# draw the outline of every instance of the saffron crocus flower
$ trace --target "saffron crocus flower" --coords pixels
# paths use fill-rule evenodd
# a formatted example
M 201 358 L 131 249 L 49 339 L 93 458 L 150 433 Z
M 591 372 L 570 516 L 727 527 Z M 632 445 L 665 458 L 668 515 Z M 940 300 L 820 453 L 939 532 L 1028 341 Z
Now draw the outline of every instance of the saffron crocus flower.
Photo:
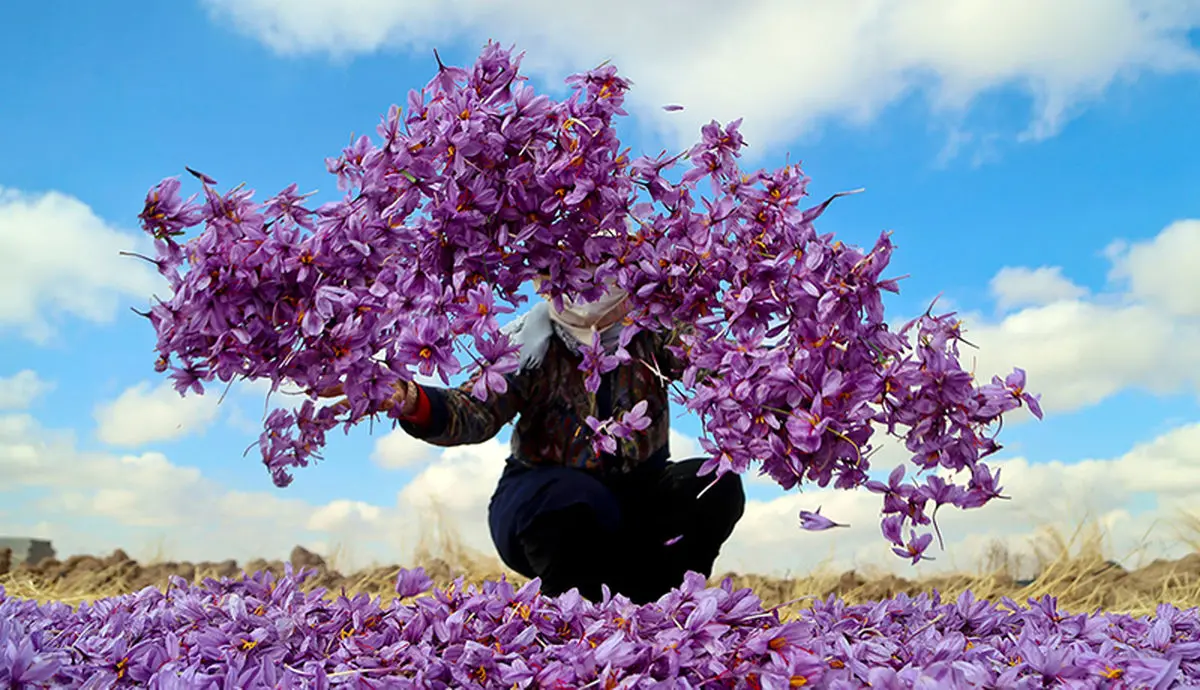
M 802 528 L 809 531 L 822 531 L 837 527 L 848 527 L 848 525 L 837 523 L 826 517 L 819 514 L 821 509 L 819 506 L 816 511 L 801 510 L 799 514 Z
M 508 375 L 517 371 L 519 364 L 517 356 L 520 350 L 505 337 L 493 338 L 481 338 L 476 340 L 476 345 L 483 360 L 482 368 L 476 375 L 476 381 L 471 393 L 476 399 L 485 400 L 492 394 L 504 394 L 508 389 Z
M 34 687 L 45 683 L 54 676 L 62 663 L 57 654 L 38 654 L 30 638 L 17 640 L 11 639 L 5 641 L 6 648 L 0 657 L 8 657 L 0 662 L 0 680 L 13 687 Z
M 924 553 L 933 540 L 933 535 L 928 533 L 919 535 L 913 533 L 910 537 L 909 542 L 902 547 L 893 547 L 893 552 L 900 556 L 910 559 L 913 564 L 915 564 L 922 560 L 930 560 Z
M 615 437 L 610 430 L 610 424 L 599 420 L 593 416 L 587 416 L 585 422 L 592 431 L 593 435 L 593 445 L 597 452 L 612 454 L 616 452 L 617 448 L 617 442 Z
M 467 303 L 464 310 L 472 322 L 471 332 L 478 338 L 498 330 L 496 317 L 501 314 L 512 313 L 513 309 L 497 303 L 493 290 L 480 287 L 467 292 Z
M 397 577 L 395 588 L 397 595 L 402 598 L 412 597 L 427 591 L 434 585 L 432 579 L 428 577 L 424 569 L 420 567 L 412 570 L 401 569 Z
M 1040 396 L 1036 396 L 1031 394 L 1025 390 L 1026 378 L 1026 374 L 1024 370 L 1020 368 L 1015 368 L 1013 372 L 1007 376 L 1004 382 L 1005 387 L 1010 391 L 1013 397 L 1020 400 L 1029 406 L 1031 412 L 1040 420 L 1043 416 L 1040 404 Z
M 622 415 L 620 421 L 613 425 L 611 433 L 618 438 L 627 438 L 637 431 L 643 431 L 650 426 L 651 420 L 645 415 L 649 404 L 645 401 L 640 401 L 632 409 Z
M 396 348 L 395 355 L 417 365 L 417 371 L 424 376 L 432 376 L 435 372 L 439 374 L 445 384 L 449 384 L 449 376 L 459 372 L 460 365 L 454 356 L 449 341 L 436 318 L 421 318 L 416 321 L 415 327 L 401 335 Z
M 602 374 L 612 371 L 620 364 L 621 359 L 617 354 L 610 355 L 606 354 L 601 343 L 600 334 L 595 334 L 592 343 L 586 345 L 581 349 L 582 361 L 580 368 L 587 373 L 585 380 L 585 387 L 590 393 L 598 392 Z
M 508 389 L 508 381 L 504 368 L 498 365 L 485 365 L 476 375 L 475 382 L 471 389 L 473 398 L 482 401 L 488 400 L 491 395 L 503 395 Z
M 915 489 L 912 485 L 904 484 L 905 469 L 904 465 L 899 465 L 890 472 L 887 484 L 872 480 L 864 485 L 867 490 L 884 495 L 884 513 L 894 513 L 902 511 L 907 504 L 908 499 L 913 495 Z
M 881 523 L 881 530 L 884 537 L 887 541 L 898 546 L 903 546 L 902 529 L 904 522 L 904 514 L 893 513 L 884 518 Z
M 467 71 L 459 67 L 445 65 L 441 60 L 437 51 L 435 49 L 434 54 L 438 69 L 436 76 L 428 83 L 427 89 L 432 90 L 436 89 L 446 93 L 452 93 L 456 91 L 456 86 L 461 83 L 468 81 L 469 76 Z
M 823 436 L 831 421 L 827 418 L 822 418 L 808 410 L 797 410 L 789 418 L 785 425 L 791 444 L 801 452 L 810 453 L 816 452 L 820 448 Z
M 311 231 L 316 230 L 312 219 L 314 212 L 304 208 L 301 204 L 316 192 L 300 194 L 298 185 L 293 183 L 273 198 L 267 200 L 264 205 L 264 211 L 268 219 L 282 219 Z
M 160 240 L 180 234 L 187 228 L 197 223 L 202 216 L 199 211 L 192 203 L 196 196 L 185 200 L 180 197 L 181 182 L 176 176 L 164 180 L 149 191 L 144 208 L 139 217 L 147 231 Z

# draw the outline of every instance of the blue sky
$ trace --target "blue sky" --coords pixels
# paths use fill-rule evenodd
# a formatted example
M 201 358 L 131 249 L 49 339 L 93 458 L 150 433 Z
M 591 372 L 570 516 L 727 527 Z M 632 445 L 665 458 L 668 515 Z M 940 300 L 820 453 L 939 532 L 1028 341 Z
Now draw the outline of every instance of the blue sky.
M 455 4 L 441 36 L 415 40 L 423 12 L 404 3 L 345 5 L 380 13 L 373 23 L 325 9 L 327 2 L 249 2 L 240 10 L 215 0 L 197 3 L 106 2 L 62 5 L 21 3 L 3 9 L 0 33 L 0 141 L 0 242 L 26 282 L 0 280 L 0 302 L 26 301 L 36 308 L 0 307 L 0 380 L 30 369 L 49 388 L 0 412 L 36 420 L 28 444 L 69 431 L 80 459 L 161 452 L 173 467 L 194 469 L 215 487 L 320 507 L 340 500 L 391 508 L 404 485 L 429 467 L 386 468 L 370 458 L 385 429 L 360 429 L 330 442 L 323 465 L 299 471 L 293 487 L 275 490 L 251 445 L 262 396 L 243 389 L 188 435 L 123 444 L 104 434 L 97 410 L 139 383 L 157 387 L 151 326 L 130 312 L 149 297 L 135 261 L 83 251 L 73 241 L 89 228 L 107 232 L 104 249 L 133 248 L 139 240 L 136 218 L 148 187 L 190 165 L 230 186 L 244 181 L 264 197 L 294 182 L 329 199 L 337 190 L 323 164 L 357 133 L 372 132 L 381 114 L 432 75 L 434 44 L 448 63 L 469 64 L 488 36 L 528 51 L 535 86 L 558 92 L 562 76 L 610 57 L 644 89 L 621 133 L 636 152 L 653 153 L 696 137 L 693 120 L 673 120 L 655 106 L 677 101 L 696 122 L 745 114 L 756 167 L 801 159 L 814 198 L 862 186 L 868 193 L 837 201 L 818 226 L 851 243 L 868 244 L 884 228 L 895 231 L 894 274 L 912 274 L 888 308 L 898 318 L 920 311 L 937 292 L 980 325 L 981 361 L 998 373 L 1023 365 L 1050 404 L 1047 420 L 1006 428 L 1008 451 L 1033 465 L 1117 458 L 1196 423 L 1198 370 L 1163 371 L 1192 363 L 1197 313 L 1163 301 L 1153 284 L 1155 250 L 1183 262 L 1177 247 L 1197 247 L 1190 225 L 1176 246 L 1153 242 L 1170 224 L 1200 217 L 1200 136 L 1194 123 L 1200 108 L 1200 17 L 1185 11 L 1158 17 L 1144 32 L 1112 37 L 1114 43 L 1144 42 L 1110 56 L 1060 37 L 1063 66 L 1033 49 L 1028 60 L 998 60 L 967 53 L 941 63 L 926 57 L 898 78 L 877 65 L 846 72 L 840 92 L 786 72 L 769 89 L 796 92 L 767 103 L 747 81 L 764 79 L 759 65 L 677 79 L 621 25 L 574 51 L 570 41 L 541 33 L 514 19 L 492 23 L 470 17 L 471 2 Z M 186 522 L 148 520 L 96 497 L 98 490 L 11 469 L 7 483 L 0 458 L 0 532 L 39 530 L 70 546 L 105 538 L 194 542 L 172 536 Z M 1113 281 L 1107 248 L 1118 239 L 1145 249 L 1135 267 L 1130 281 Z M 1026 294 L 1044 283 L 1014 273 L 1001 287 L 992 279 L 1005 267 L 1061 267 L 1041 297 Z M 1104 510 L 1153 511 L 1160 504 L 1152 493 L 1134 492 Z M 1103 1 L 1094 6 L 1118 28 L 1122 11 L 1139 3 Z M 1037 35 L 1064 28 L 1058 17 L 1029 16 Z M 813 21 L 854 22 L 854 18 L 795 16 L 795 32 L 811 31 Z M 750 497 L 768 507 L 781 493 L 755 482 Z M 814 56 L 810 71 L 843 69 L 833 53 Z M 1025 293 L 1026 302 L 1006 309 L 996 299 L 1000 289 Z M 71 225 L 70 202 L 90 209 L 92 225 Z M 1086 320 L 1087 330 L 1054 331 L 1066 323 L 1055 309 Z M 684 65 L 688 43 L 670 43 L 676 65 Z M 1197 287 L 1196 277 L 1177 272 L 1179 291 Z M 689 417 L 676 428 L 694 438 L 700 426 Z M 1145 322 L 1155 326 L 1144 338 L 1129 329 Z M 296 537 L 325 544 L 322 534 Z M 391 28 L 377 36 L 371 23 Z

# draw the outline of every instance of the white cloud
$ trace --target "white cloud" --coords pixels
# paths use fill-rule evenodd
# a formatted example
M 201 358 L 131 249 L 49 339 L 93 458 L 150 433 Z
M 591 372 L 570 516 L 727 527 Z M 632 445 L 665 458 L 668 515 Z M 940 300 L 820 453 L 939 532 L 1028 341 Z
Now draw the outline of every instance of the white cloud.
M 7 410 L 19 410 L 28 408 L 35 400 L 53 389 L 53 384 L 42 380 L 34 370 L 23 370 L 12 376 L 8 377 L 0 377 L 0 411 Z
M 340 499 L 331 502 L 315 510 L 307 522 L 308 529 L 315 531 L 335 531 L 351 522 L 355 522 L 368 524 L 378 522 L 384 513 L 380 507 L 363 502 L 344 499 Z
M 702 455 L 703 451 L 696 439 L 681 432 L 675 428 L 671 428 L 669 436 L 669 443 L 672 459 L 677 460 L 683 460 Z
M 43 428 L 29 415 L 0 416 L 0 465 L 6 478 L 5 489 L 36 488 L 47 490 L 37 506 L 48 513 L 83 512 L 112 519 L 124 525 L 151 527 L 172 527 L 204 514 L 208 507 L 204 494 L 211 488 L 197 469 L 175 466 L 159 452 L 119 456 L 78 451 L 72 434 Z
M 118 547 L 144 559 L 163 549 L 175 560 L 285 558 L 293 546 L 337 548 L 340 565 L 356 569 L 374 563 L 406 562 L 435 520 L 463 530 L 462 542 L 486 555 L 493 551 L 486 525 L 486 505 L 507 456 L 506 446 L 498 441 L 446 450 L 398 493 L 395 504 L 376 505 L 347 496 L 318 505 L 288 496 L 286 491 L 248 491 L 221 485 L 206 477 L 198 468 L 173 464 L 166 455 L 156 452 L 123 455 L 80 450 L 72 432 L 45 428 L 30 414 L 0 414 L 0 492 L 6 505 L 27 503 L 27 510 L 0 512 L 0 533 L 51 538 L 60 554 L 106 553 Z M 56 516 L 51 522 L 37 516 Z
M 1200 54 L 1188 42 L 1187 31 L 1200 25 L 1200 5 L 1169 0 L 916 0 L 900 3 L 877 0 L 846 0 L 836 3 L 790 0 L 757 0 L 734 6 L 709 0 L 684 4 L 614 0 L 599 11 L 595 3 L 554 4 L 541 0 L 495 3 L 482 0 L 448 0 L 437 4 L 412 0 L 206 0 L 213 13 L 283 54 L 323 52 L 340 60 L 398 45 L 425 53 L 436 44 L 493 38 L 529 51 L 524 63 L 530 71 L 555 80 L 610 58 L 637 84 L 630 97 L 630 113 L 682 146 L 694 142 L 700 125 L 713 118 L 725 122 L 744 115 L 751 156 L 792 140 L 833 119 L 865 124 L 887 107 L 915 93 L 924 95 L 935 111 L 954 121 L 981 95 L 1003 88 L 1018 88 L 1033 99 L 1026 139 L 1052 136 L 1070 116 L 1121 78 L 1200 69 Z M 659 107 L 670 102 L 685 105 L 683 112 L 665 113 Z M 1079 31 L 1080 17 L 1087 17 L 1088 31 Z
M 1195 324 L 1180 323 L 1149 304 L 1109 304 L 1097 301 L 1065 301 L 1016 312 L 996 324 L 969 318 L 967 338 L 981 349 L 963 351 L 963 358 L 977 358 L 980 378 L 986 380 L 993 374 L 1006 374 L 1016 365 L 1028 370 L 1030 389 L 1044 394 L 1043 407 L 1049 412 L 1071 411 L 1099 403 L 1125 389 L 1138 388 L 1160 394 L 1200 390 L 1200 333 Z
M 399 491 L 393 505 L 377 505 L 352 498 L 339 498 L 320 505 L 286 497 L 286 492 L 247 491 L 214 483 L 196 468 L 173 464 L 164 454 L 152 452 L 133 455 L 81 452 L 72 433 L 44 428 L 29 414 L 0 416 L 0 473 L 6 480 L 0 492 L 15 492 L 32 500 L 33 515 L 56 515 L 55 521 L 19 520 L 0 512 L 0 532 L 51 538 L 61 554 L 106 552 L 119 546 L 137 557 L 165 547 L 172 559 L 209 560 L 285 557 L 294 545 L 337 547 L 341 563 L 358 568 L 373 562 L 404 562 L 434 527 L 452 527 L 460 544 L 486 556 L 494 554 L 487 523 L 487 506 L 508 456 L 508 443 L 494 439 L 483 444 L 431 450 L 432 459 Z M 696 441 L 677 433 L 672 440 L 681 448 L 694 447 Z
M 1110 278 L 1117 281 L 1127 281 L 1132 296 L 1161 305 L 1172 315 L 1182 317 L 1200 317 L 1200 273 L 1197 269 L 1200 258 L 1200 220 L 1181 220 L 1170 225 L 1152 240 L 1131 245 L 1124 242 L 1116 243 L 1108 249 L 1114 263 Z
M 402 429 L 396 428 L 377 440 L 371 458 L 378 466 L 388 469 L 401 469 L 425 465 L 436 458 L 435 448 L 424 442 L 414 438 Z
M 1056 528 L 1067 535 L 1086 517 L 1107 521 L 1112 553 L 1131 566 L 1147 532 L 1157 525 L 1155 540 L 1145 544 L 1144 558 L 1179 557 L 1189 548 L 1173 539 L 1167 527 L 1183 510 L 1194 512 L 1200 501 L 1200 423 L 1179 427 L 1116 458 L 1087 460 L 1075 463 L 1038 462 L 1012 457 L 988 463 L 1001 470 L 1001 483 L 1010 501 L 995 501 L 981 509 L 966 511 L 949 508 L 939 513 L 938 522 L 946 542 L 944 553 L 935 544 L 928 553 L 937 560 L 921 563 L 915 570 L 916 574 L 968 569 L 981 565 L 987 548 L 996 541 L 1005 544 L 1013 554 L 1031 556 L 1030 540 L 1040 528 Z M 735 570 L 766 573 L 807 572 L 825 562 L 837 570 L 867 566 L 903 574 L 915 571 L 893 555 L 879 533 L 880 497 L 864 491 L 852 492 L 816 489 L 765 501 L 752 501 L 722 557 L 721 566 Z M 798 510 L 821 507 L 823 515 L 851 526 L 824 532 L 806 532 L 798 528 Z M 1157 503 L 1148 513 L 1135 510 L 1131 504 L 1142 494 L 1154 497 Z
M 1028 370 L 1030 389 L 1044 394 L 1043 407 L 1049 412 L 1072 411 L 1096 404 L 1125 389 L 1141 389 L 1157 394 L 1200 393 L 1200 311 L 1200 302 L 1195 302 L 1200 286 L 1190 266 L 1200 266 L 1200 220 L 1184 220 L 1172 224 L 1151 240 L 1133 245 L 1117 244 L 1111 250 L 1113 289 L 1099 293 L 1084 291 L 1061 275 L 1061 268 L 1005 268 L 992 281 L 993 294 L 1002 307 L 1023 303 L 1028 307 L 1008 313 L 996 321 L 979 314 L 964 313 L 968 339 L 980 349 L 962 349 L 964 366 L 975 365 L 980 380 L 1007 373 L 1016 365 Z
M 150 383 L 143 382 L 125 390 L 116 399 L 97 405 L 94 415 L 98 424 L 97 435 L 102 442 L 115 446 L 136 447 L 157 442 L 173 440 L 203 430 L 217 418 L 219 395 L 214 390 L 201 396 L 193 394 L 182 396 L 175 390 L 172 383 L 167 380 L 151 390 Z
M 400 491 L 400 502 L 424 509 L 439 509 L 456 518 L 482 518 L 486 528 L 486 506 L 499 479 L 510 451 L 507 444 L 493 438 L 485 443 L 443 449 L 438 461 L 428 466 Z
M 123 301 L 134 297 L 139 305 L 144 304 L 153 292 L 168 286 L 142 260 L 118 255 L 120 251 L 146 251 L 147 238 L 117 230 L 95 215 L 87 205 L 75 198 L 56 192 L 29 194 L 0 187 L 0 254 L 6 257 L 6 269 L 0 273 L 0 332 L 11 329 L 36 342 L 45 342 L 55 333 L 54 321 L 62 316 L 73 316 L 97 323 L 111 323 Z
M 1071 282 L 1063 276 L 1061 267 L 1041 267 L 1034 269 L 1023 267 L 1005 267 L 994 276 L 990 284 L 990 289 L 999 309 L 1006 310 L 1016 307 L 1039 306 L 1060 301 L 1078 299 L 1088 294 L 1085 289 Z
M 163 549 L 171 558 L 192 561 L 286 557 L 293 545 L 319 542 L 354 517 L 367 520 L 395 510 L 342 500 L 321 507 L 266 491 L 244 491 L 222 486 L 204 476 L 198 468 L 176 465 L 160 452 L 127 455 L 80 451 L 72 433 L 42 427 L 28 414 L 0 416 L 0 490 L 8 504 L 25 499 L 30 510 L 0 514 L 0 532 L 50 538 L 61 556 L 76 553 L 105 553 L 121 547 L 136 557 L 148 557 Z M 387 543 L 375 549 L 380 555 L 387 554 Z M 51 522 L 37 516 L 55 516 Z

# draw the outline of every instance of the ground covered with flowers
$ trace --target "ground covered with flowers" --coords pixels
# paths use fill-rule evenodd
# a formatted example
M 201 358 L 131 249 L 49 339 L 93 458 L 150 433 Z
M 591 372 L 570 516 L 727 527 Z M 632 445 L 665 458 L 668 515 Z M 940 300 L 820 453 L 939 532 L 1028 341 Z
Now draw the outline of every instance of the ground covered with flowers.
M 729 581 L 711 588 L 697 575 L 654 604 L 638 607 L 619 596 L 594 604 L 570 593 L 554 598 L 540 596 L 536 580 L 519 588 L 505 581 L 437 588 L 421 569 L 399 573 L 394 601 L 362 595 L 333 597 L 301 588 L 309 572 L 289 568 L 280 579 L 267 572 L 191 585 L 177 577 L 166 589 L 152 588 L 73 607 L 12 597 L 0 588 L 0 687 L 299 688 L 859 688 L 1167 688 L 1200 686 L 1200 613 L 1163 604 L 1153 616 L 1065 614 L 1051 596 L 1025 603 L 979 601 L 968 593 L 948 602 L 936 594 L 851 605 L 831 596 L 785 620 L 777 608 L 766 609 L 751 589 L 736 589 Z

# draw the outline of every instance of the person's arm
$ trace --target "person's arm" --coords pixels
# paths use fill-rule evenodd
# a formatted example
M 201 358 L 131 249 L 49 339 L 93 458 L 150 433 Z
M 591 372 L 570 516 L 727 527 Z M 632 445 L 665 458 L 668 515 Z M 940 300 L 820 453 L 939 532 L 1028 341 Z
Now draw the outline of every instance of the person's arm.
M 475 399 L 471 391 L 482 371 L 460 386 L 448 389 L 430 386 L 418 386 L 418 402 L 413 414 L 401 418 L 400 427 L 413 437 L 433 445 L 445 447 L 483 443 L 495 437 L 504 426 L 514 419 L 532 395 L 536 372 L 524 371 L 506 376 L 508 387 L 505 393 L 490 392 L 486 401 Z

